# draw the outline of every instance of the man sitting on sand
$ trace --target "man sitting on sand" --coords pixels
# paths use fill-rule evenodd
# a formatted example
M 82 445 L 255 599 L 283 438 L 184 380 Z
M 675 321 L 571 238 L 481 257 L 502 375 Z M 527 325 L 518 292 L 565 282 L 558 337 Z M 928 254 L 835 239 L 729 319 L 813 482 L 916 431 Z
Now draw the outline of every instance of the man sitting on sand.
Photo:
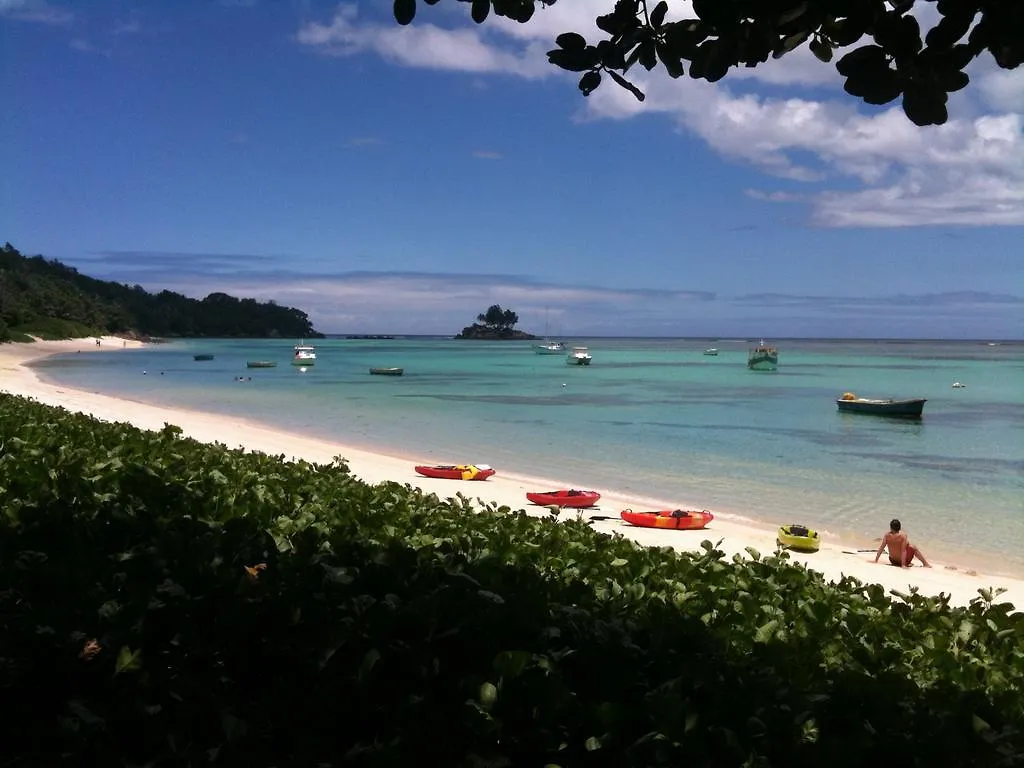
M 882 552 L 888 547 L 888 554 L 891 564 L 898 567 L 911 567 L 915 556 L 927 568 L 931 567 L 921 551 L 910 544 L 907 534 L 901 531 L 901 522 L 898 518 L 890 521 L 890 531 L 883 536 L 882 541 L 876 553 L 875 564 L 879 561 Z

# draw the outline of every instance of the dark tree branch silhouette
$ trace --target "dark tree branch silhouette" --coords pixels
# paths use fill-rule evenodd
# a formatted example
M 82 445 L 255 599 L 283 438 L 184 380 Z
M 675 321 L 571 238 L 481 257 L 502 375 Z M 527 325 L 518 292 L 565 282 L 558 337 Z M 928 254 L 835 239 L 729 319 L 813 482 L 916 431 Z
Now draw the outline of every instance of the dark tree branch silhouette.
M 664 0 L 609 0 L 609 11 L 595 18 L 598 27 L 608 36 L 592 44 L 578 32 L 568 31 L 558 36 L 547 58 L 557 67 L 580 74 L 579 91 L 588 96 L 608 78 L 643 102 L 645 93 L 625 76 L 637 64 L 649 71 L 662 67 L 670 76 L 719 81 L 734 67 L 755 67 L 806 45 L 822 63 L 831 63 L 837 50 L 851 48 L 834 63 L 848 93 L 869 104 L 884 105 L 901 98 L 906 116 L 919 126 L 946 123 L 948 94 L 965 88 L 971 80 L 964 69 L 975 59 L 987 53 L 1004 69 L 1016 69 L 1024 60 L 1024 0 L 742 0 L 692 0 L 694 18 L 666 21 L 670 5 Z M 492 14 L 527 24 L 539 8 L 554 5 L 557 0 L 459 0 L 471 3 L 471 18 L 481 24 Z M 918 1 L 936 9 L 941 20 L 923 36 L 918 20 L 910 12 Z M 417 0 L 394 0 L 394 16 L 400 24 L 411 24 L 417 12 Z M 422 0 L 433 6 L 440 0 Z

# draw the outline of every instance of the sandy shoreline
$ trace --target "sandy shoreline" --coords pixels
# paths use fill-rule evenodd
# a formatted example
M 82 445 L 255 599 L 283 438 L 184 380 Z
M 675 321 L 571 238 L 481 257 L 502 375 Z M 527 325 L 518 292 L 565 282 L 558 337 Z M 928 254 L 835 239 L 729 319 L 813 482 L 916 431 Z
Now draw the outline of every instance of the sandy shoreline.
M 0 391 L 31 397 L 45 403 L 91 414 L 103 420 L 129 422 L 144 429 L 159 429 L 169 422 L 181 427 L 185 435 L 196 439 L 322 463 L 342 455 L 355 475 L 371 484 L 389 480 L 413 485 L 447 498 L 457 493 L 540 515 L 549 515 L 546 509 L 533 507 L 524 499 L 526 490 L 546 490 L 552 480 L 521 476 L 498 470 L 498 474 L 483 483 L 426 479 L 414 473 L 412 458 L 387 455 L 345 445 L 289 433 L 235 417 L 146 404 L 43 382 L 26 363 L 57 353 L 134 349 L 143 346 L 140 342 L 105 336 L 98 348 L 93 338 L 20 344 L 0 344 Z M 1008 591 L 998 600 L 1024 606 L 1024 580 L 974 571 L 932 559 L 933 568 L 901 569 L 873 562 L 873 553 L 849 554 L 845 551 L 870 546 L 870 542 L 855 544 L 825 539 L 818 554 L 792 554 L 794 559 L 833 579 L 849 576 L 902 591 L 914 585 L 924 594 L 947 593 L 956 604 L 966 604 L 982 587 L 1003 587 Z M 594 530 L 621 534 L 641 544 L 695 550 L 708 538 L 731 556 L 752 547 L 765 555 L 775 550 L 775 529 L 718 517 L 705 532 L 661 531 L 631 527 L 617 519 L 621 509 L 651 509 L 650 500 L 596 488 L 603 493 L 599 509 L 586 512 L 586 516 L 610 516 L 615 519 L 594 521 Z M 918 542 L 927 554 L 928 542 Z

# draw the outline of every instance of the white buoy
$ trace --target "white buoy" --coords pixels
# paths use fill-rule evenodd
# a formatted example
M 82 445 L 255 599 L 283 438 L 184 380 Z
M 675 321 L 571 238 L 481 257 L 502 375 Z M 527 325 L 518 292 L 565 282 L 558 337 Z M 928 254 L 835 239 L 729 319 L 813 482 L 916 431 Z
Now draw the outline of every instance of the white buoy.
M 302 373 L 306 372 L 307 370 L 307 368 L 303 366 L 299 368 L 299 372 Z
M 565 387 L 567 386 L 566 383 L 561 383 L 563 384 L 560 386 Z

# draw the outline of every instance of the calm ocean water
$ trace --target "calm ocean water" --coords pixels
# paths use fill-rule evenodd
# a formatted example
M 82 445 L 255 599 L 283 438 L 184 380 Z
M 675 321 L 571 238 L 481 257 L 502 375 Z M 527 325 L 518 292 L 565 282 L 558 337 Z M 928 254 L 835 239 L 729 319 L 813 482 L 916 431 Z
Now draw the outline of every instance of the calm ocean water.
M 736 513 L 766 523 L 801 522 L 859 543 L 876 538 L 896 515 L 930 557 L 987 563 L 985 570 L 1024 575 L 1024 342 L 868 341 L 781 340 L 777 373 L 748 372 L 745 363 L 750 340 L 608 339 L 566 340 L 589 345 L 595 360 L 589 368 L 569 368 L 563 356 L 539 356 L 524 342 L 474 342 L 432 338 L 388 340 L 319 340 L 317 364 L 302 374 L 290 364 L 292 341 L 186 341 L 136 351 L 66 355 L 40 362 L 36 368 L 50 381 L 150 402 L 242 416 L 300 433 L 435 462 L 480 462 L 578 487 L 592 486 Z M 920 423 L 837 412 L 835 398 L 846 390 L 867 397 L 928 397 Z M 404 366 L 404 377 L 369 376 L 370 367 Z M 246 369 L 246 360 L 278 360 L 277 369 Z M 212 362 L 194 362 L 191 356 L 202 351 L 216 355 Z M 710 345 L 721 350 L 717 358 L 701 354 Z

